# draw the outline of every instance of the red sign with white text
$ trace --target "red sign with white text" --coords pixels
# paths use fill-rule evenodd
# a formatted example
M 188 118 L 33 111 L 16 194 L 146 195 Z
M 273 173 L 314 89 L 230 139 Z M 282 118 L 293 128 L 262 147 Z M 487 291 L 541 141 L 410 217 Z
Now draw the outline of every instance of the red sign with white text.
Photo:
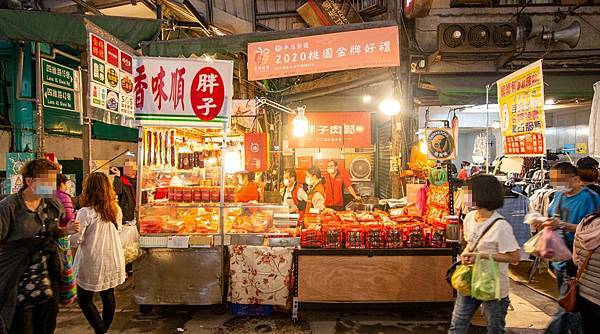
M 93 34 L 91 34 L 91 52 L 93 56 L 101 60 L 105 60 L 105 41 L 99 37 Z
M 269 166 L 269 146 L 268 135 L 265 133 L 245 133 L 244 136 L 245 160 L 245 171 L 262 172 L 268 170 Z
M 292 121 L 295 115 L 289 115 L 288 119 L 289 147 L 294 148 L 362 148 L 371 146 L 371 116 L 369 112 L 334 112 L 320 113 L 305 113 L 309 123 L 309 131 L 303 138 L 294 138 Z
M 379 28 L 369 29 L 277 40 L 252 43 L 248 43 L 248 74 L 249 80 L 259 80 L 317 73 L 363 68 L 398 66 L 400 62 L 399 39 L 398 28 L 394 26 Z
M 130 74 L 132 74 L 132 56 L 122 51 L 121 52 L 121 70 L 122 70 Z
M 119 66 L 119 49 L 109 43 L 107 43 L 107 63 L 118 68 Z

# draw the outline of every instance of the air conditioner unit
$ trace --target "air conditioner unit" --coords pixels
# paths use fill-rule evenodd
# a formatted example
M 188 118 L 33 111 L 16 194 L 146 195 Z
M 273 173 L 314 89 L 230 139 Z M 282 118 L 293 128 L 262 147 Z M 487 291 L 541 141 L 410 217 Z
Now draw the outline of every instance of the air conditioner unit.
M 438 26 L 438 51 L 442 54 L 495 53 L 500 54 L 513 51 L 516 46 L 516 42 L 517 30 L 516 25 L 509 23 L 443 23 Z
M 370 182 L 372 179 L 372 174 L 373 170 L 372 166 L 372 154 L 365 153 L 361 154 L 355 153 L 346 153 L 346 161 L 350 175 L 351 181 L 356 182 Z

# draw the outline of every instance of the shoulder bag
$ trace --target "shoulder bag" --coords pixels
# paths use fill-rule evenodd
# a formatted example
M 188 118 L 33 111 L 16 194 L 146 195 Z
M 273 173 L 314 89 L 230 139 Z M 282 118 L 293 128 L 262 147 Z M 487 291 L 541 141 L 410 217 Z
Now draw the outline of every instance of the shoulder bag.
M 488 225 L 476 241 L 472 246 L 467 248 L 468 252 L 472 252 L 476 250 L 479 244 L 482 239 L 490 229 L 494 226 L 496 222 L 503 219 L 504 218 L 497 218 Z M 461 265 L 461 260 L 457 260 L 459 261 L 454 262 L 447 271 L 446 274 L 445 278 L 449 285 L 450 283 L 451 285 L 451 280 L 454 273 L 459 265 Z
M 568 289 L 564 296 L 560 297 L 558 301 L 560 306 L 567 312 L 571 313 L 577 311 L 577 306 L 578 284 L 581 277 L 589 263 L 591 258 L 595 252 L 599 248 L 593 249 L 595 250 L 590 250 L 578 272 L 575 278 L 569 281 Z

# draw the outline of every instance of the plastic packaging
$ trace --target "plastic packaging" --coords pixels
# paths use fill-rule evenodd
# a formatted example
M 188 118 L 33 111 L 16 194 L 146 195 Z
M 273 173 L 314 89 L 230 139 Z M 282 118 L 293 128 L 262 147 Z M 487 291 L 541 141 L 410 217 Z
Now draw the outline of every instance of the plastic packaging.
M 562 237 L 558 233 L 557 231 L 547 228 L 542 231 L 542 236 L 540 237 L 538 249 L 541 257 L 548 260 L 553 261 L 566 261 L 572 259 L 572 254 L 565 244 Z
M 451 280 L 451 284 L 453 288 L 463 296 L 471 296 L 471 288 L 472 274 L 473 268 L 469 265 L 459 265 L 452 276 Z
M 141 251 L 139 240 L 140 236 L 138 231 L 135 225 L 123 225 L 121 230 L 119 234 L 120 237 L 126 263 L 131 263 L 141 256 L 142 252 Z
M 500 280 L 498 267 L 495 261 L 491 257 L 488 259 L 481 259 L 479 254 L 477 254 L 473 270 L 471 284 L 471 297 L 478 300 L 484 301 L 488 301 L 500 299 Z

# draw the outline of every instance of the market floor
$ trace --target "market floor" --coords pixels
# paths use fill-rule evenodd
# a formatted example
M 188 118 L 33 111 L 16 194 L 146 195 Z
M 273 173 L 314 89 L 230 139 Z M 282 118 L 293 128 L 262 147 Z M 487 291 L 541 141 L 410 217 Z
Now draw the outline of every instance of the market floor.
M 300 315 L 301 321 L 293 324 L 288 313 L 276 312 L 268 318 L 233 318 L 230 312 L 223 313 L 223 309 L 212 307 L 180 306 L 160 307 L 147 315 L 142 315 L 133 301 L 131 279 L 117 290 L 117 313 L 110 333 L 134 334 L 139 333 L 184 333 L 188 334 L 239 333 L 262 333 L 285 334 L 291 333 L 324 334 L 334 333 L 339 334 L 376 334 L 401 333 L 436 334 L 446 333 L 452 309 L 451 305 L 400 305 L 373 307 L 321 305 L 317 307 L 302 307 Z M 510 310 L 507 320 L 507 333 L 526 334 L 541 333 L 556 309 L 552 300 L 519 283 L 513 283 L 511 299 L 514 310 Z M 59 316 L 56 334 L 93 333 L 76 304 L 62 309 Z M 486 333 L 482 327 L 472 327 L 471 334 Z

